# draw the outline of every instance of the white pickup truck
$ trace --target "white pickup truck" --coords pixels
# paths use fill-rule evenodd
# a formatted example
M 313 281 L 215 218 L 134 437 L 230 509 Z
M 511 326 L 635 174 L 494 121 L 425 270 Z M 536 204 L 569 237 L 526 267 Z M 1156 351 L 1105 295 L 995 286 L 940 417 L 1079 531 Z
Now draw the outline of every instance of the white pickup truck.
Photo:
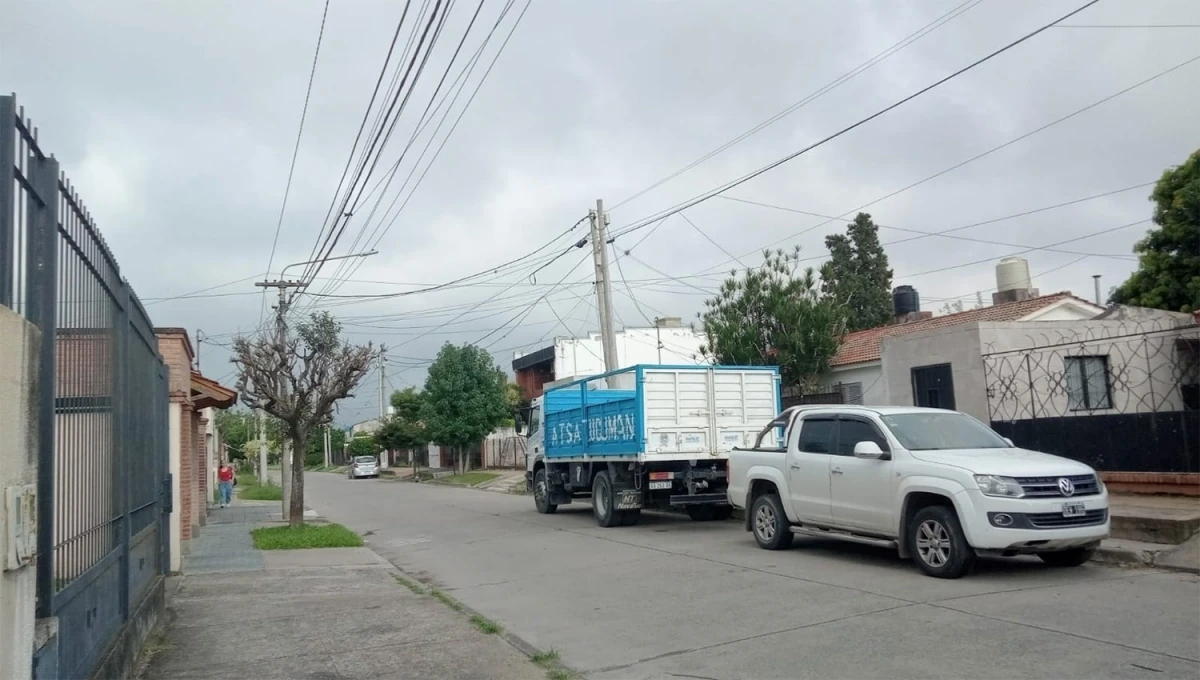
M 731 506 L 746 509 L 746 526 L 762 549 L 788 549 L 795 534 L 832 537 L 898 549 L 902 557 L 911 557 L 927 575 L 955 579 L 966 573 L 980 553 L 1003 555 L 1035 554 L 1052 566 L 1079 566 L 1089 559 L 1096 545 L 1109 535 L 1108 494 L 1095 470 L 1073 460 L 1019 448 L 970 416 L 955 411 L 907 407 L 837 406 L 799 406 L 786 410 L 762 430 L 752 448 L 736 448 L 730 452 L 728 494 Z

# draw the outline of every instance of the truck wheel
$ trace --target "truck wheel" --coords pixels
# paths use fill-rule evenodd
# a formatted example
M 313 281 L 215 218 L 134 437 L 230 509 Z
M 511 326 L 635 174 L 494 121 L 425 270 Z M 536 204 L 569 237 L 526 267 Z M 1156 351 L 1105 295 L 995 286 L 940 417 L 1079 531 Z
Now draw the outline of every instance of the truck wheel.
M 1093 547 L 1082 547 L 1060 551 L 1044 553 L 1039 553 L 1037 556 L 1047 564 L 1054 567 L 1077 567 L 1082 565 L 1090 560 L 1094 553 Z
M 907 533 L 909 551 L 920 569 L 928 575 L 939 578 L 956 579 L 967 573 L 974 563 L 976 554 L 967 541 L 956 513 L 952 508 L 941 506 L 930 506 L 919 511 L 914 518 Z
M 549 502 L 550 494 L 545 469 L 541 468 L 535 473 L 533 486 L 535 505 L 539 513 L 544 514 L 553 514 L 557 511 L 558 505 Z
M 778 496 L 774 494 L 765 494 L 757 497 L 751 507 L 751 513 L 753 533 L 756 541 L 761 548 L 769 550 L 779 550 L 788 549 L 791 545 L 794 537 Z
M 622 517 L 621 522 L 623 526 L 633 526 L 639 524 L 641 511 L 639 508 L 635 510 L 624 511 L 621 513 Z
M 594 516 L 599 526 L 607 528 L 621 525 L 622 513 L 615 511 L 615 500 L 611 481 L 607 471 L 601 471 L 596 476 L 593 482 L 592 493 Z
M 716 516 L 716 507 L 709 505 L 689 505 L 686 509 L 688 516 L 694 521 L 712 521 Z

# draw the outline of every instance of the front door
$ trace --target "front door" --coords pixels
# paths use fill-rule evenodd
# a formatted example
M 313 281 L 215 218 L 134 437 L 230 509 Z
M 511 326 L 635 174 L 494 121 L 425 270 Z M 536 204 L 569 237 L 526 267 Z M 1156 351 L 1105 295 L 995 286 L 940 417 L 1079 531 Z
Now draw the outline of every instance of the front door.
M 946 364 L 912 368 L 913 402 L 914 406 L 954 410 L 956 407 L 951 364 Z
M 855 445 L 862 441 L 873 441 L 886 453 L 890 453 L 889 444 L 879 429 L 869 420 L 851 416 L 843 416 L 839 418 L 835 442 L 835 455 L 830 458 L 830 487 L 832 516 L 836 525 L 895 536 L 897 528 L 894 513 L 894 485 L 893 464 L 890 459 L 861 459 L 854 456 Z
M 829 469 L 836 424 L 835 417 L 804 417 L 794 424 L 788 450 L 788 482 L 792 507 L 798 520 L 805 522 L 825 523 L 831 519 Z

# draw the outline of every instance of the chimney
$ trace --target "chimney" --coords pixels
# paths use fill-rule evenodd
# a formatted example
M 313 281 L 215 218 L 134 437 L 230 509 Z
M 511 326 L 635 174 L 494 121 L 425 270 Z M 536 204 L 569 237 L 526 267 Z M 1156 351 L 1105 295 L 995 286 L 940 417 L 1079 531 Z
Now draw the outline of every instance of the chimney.
M 1028 261 L 1023 258 L 1015 257 L 1008 257 L 1001 260 L 996 267 L 997 292 L 992 295 L 993 305 L 1022 301 L 1035 298 L 1040 295 L 1039 290 L 1032 287 Z
M 906 323 L 932 317 L 932 312 L 920 312 L 919 296 L 917 292 L 912 286 L 902 285 L 893 289 L 893 325 Z

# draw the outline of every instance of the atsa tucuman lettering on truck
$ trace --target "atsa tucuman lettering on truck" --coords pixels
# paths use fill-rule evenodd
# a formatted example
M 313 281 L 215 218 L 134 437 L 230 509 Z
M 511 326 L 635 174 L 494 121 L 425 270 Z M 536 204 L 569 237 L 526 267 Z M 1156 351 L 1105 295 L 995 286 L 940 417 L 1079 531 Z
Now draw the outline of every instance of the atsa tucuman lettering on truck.
M 642 508 L 683 507 L 693 520 L 727 519 L 732 511 L 727 498 L 727 459 L 732 448 L 751 445 L 763 421 L 772 417 L 780 407 L 779 372 L 773 367 L 678 366 L 640 365 L 597 376 L 551 383 L 533 403 L 527 419 L 527 483 L 539 512 L 549 514 L 577 499 L 591 498 L 596 522 L 603 527 L 637 524 Z

